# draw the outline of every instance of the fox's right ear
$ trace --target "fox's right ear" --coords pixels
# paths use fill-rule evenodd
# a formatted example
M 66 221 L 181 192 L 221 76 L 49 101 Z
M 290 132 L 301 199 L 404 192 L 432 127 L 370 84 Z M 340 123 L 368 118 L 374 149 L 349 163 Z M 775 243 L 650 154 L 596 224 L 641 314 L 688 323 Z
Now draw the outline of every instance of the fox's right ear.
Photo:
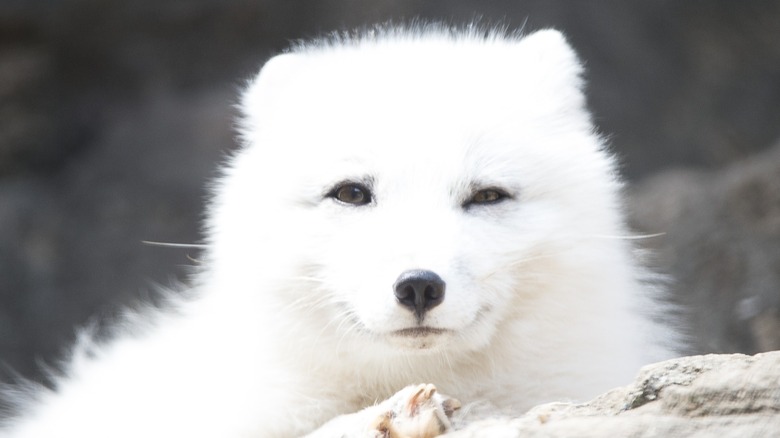
M 579 66 L 580 62 L 576 53 L 565 37 L 563 33 L 555 29 L 545 29 L 536 31 L 525 36 L 520 40 L 520 44 L 524 46 L 527 50 L 535 52 L 541 62 L 548 62 L 560 66 L 566 65 L 573 66 Z
M 273 104 L 275 98 L 284 87 L 284 83 L 301 71 L 301 65 L 304 57 L 294 53 L 285 53 L 273 57 L 267 61 L 256 76 L 249 81 L 240 101 L 240 108 L 245 118 L 250 120 L 260 116 L 263 107 Z
M 582 88 L 582 79 L 583 67 L 575 51 L 560 31 L 553 29 L 545 29 L 531 33 L 520 40 L 519 45 L 526 55 L 524 61 L 533 63 L 536 67 L 545 71 L 547 76 L 552 79 L 557 78 L 566 83 L 573 84 L 578 88 Z

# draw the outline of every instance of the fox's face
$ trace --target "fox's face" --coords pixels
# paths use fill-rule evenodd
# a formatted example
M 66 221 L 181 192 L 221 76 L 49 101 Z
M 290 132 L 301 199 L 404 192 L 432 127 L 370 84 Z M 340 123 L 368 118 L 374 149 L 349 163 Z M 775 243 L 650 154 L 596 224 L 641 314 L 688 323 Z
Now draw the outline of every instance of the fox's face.
M 345 329 L 356 335 L 366 334 L 397 346 L 422 349 L 446 343 L 453 338 L 466 338 L 477 344 L 487 339 L 517 290 L 517 267 L 534 252 L 533 242 L 523 236 L 538 234 L 531 223 L 517 219 L 535 207 L 524 202 L 521 184 L 509 175 L 488 171 L 490 165 L 479 158 L 458 153 L 459 159 L 448 158 L 442 144 L 419 148 L 399 147 L 389 154 L 367 147 L 369 154 L 341 159 L 334 156 L 323 170 L 309 176 L 311 187 L 320 187 L 320 191 L 309 198 L 307 241 L 308 272 L 316 279 L 320 293 L 332 305 L 333 317 Z
M 549 276 L 561 275 L 558 256 L 576 244 L 576 237 L 612 228 L 601 212 L 610 210 L 592 199 L 611 200 L 612 185 L 589 180 L 612 169 L 582 107 L 576 60 L 558 33 L 542 32 L 512 43 L 473 52 L 475 59 L 463 58 L 470 50 L 450 50 L 452 44 L 491 44 L 483 41 L 459 42 L 440 40 L 408 46 L 408 51 L 377 48 L 375 56 L 344 48 L 323 58 L 319 53 L 286 54 L 272 60 L 245 96 L 244 138 L 248 146 L 229 169 L 212 217 L 212 256 L 225 276 L 248 276 L 247 284 L 263 280 L 256 293 L 273 288 L 281 309 L 300 310 L 322 327 L 318 336 L 330 331 L 343 339 L 355 337 L 405 349 L 478 348 L 488 342 L 503 320 L 532 313 L 534 294 Z

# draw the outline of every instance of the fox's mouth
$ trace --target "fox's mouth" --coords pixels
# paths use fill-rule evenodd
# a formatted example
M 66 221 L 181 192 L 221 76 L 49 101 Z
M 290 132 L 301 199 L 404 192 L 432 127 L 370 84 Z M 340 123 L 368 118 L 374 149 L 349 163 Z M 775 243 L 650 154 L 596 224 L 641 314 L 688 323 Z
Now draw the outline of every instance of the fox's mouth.
M 411 327 L 398 330 L 392 332 L 391 335 L 412 338 L 424 337 L 429 336 L 445 334 L 451 330 L 424 326 L 418 327 Z

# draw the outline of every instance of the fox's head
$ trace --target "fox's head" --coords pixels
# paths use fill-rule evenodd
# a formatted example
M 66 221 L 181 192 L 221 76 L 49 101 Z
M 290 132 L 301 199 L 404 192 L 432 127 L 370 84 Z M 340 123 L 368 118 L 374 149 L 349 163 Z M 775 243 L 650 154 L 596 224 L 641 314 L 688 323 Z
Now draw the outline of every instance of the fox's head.
M 232 159 L 217 190 L 209 222 L 209 274 L 277 312 L 296 312 L 313 337 L 366 340 L 366 345 L 394 346 L 401 350 L 477 349 L 492 341 L 497 328 L 509 319 L 534 318 L 534 304 L 551 278 L 577 286 L 588 274 L 566 270 L 586 258 L 588 241 L 621 227 L 615 209 L 617 184 L 612 177 L 613 165 L 585 112 L 579 61 L 560 33 L 546 30 L 523 37 L 473 31 L 454 34 L 441 29 L 423 29 L 413 33 L 385 30 L 303 46 L 271 59 L 247 89 L 241 104 L 243 149 Z M 572 296 L 572 304 L 587 298 Z

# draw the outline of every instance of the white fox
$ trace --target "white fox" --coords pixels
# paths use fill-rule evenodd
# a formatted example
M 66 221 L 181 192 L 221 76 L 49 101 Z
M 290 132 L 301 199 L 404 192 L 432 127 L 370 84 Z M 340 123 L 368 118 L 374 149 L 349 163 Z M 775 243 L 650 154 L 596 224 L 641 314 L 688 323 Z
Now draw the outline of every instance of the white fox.
M 586 399 L 629 380 L 644 362 L 669 357 L 673 334 L 651 318 L 659 310 L 641 279 L 645 274 L 635 262 L 621 212 L 620 185 L 613 160 L 591 122 L 582 90 L 581 64 L 559 31 L 545 30 L 523 36 L 482 29 L 451 30 L 440 26 L 385 27 L 301 44 L 269 61 L 247 88 L 242 99 L 241 148 L 225 165 L 209 207 L 202 267 L 188 290 L 164 311 L 151 311 L 129 317 L 111 342 L 81 341 L 55 389 L 30 390 L 20 416 L 7 423 L 0 437 L 293 437 L 311 433 L 315 436 L 435 436 L 475 417 L 496 414 L 515 415 L 540 402 Z

